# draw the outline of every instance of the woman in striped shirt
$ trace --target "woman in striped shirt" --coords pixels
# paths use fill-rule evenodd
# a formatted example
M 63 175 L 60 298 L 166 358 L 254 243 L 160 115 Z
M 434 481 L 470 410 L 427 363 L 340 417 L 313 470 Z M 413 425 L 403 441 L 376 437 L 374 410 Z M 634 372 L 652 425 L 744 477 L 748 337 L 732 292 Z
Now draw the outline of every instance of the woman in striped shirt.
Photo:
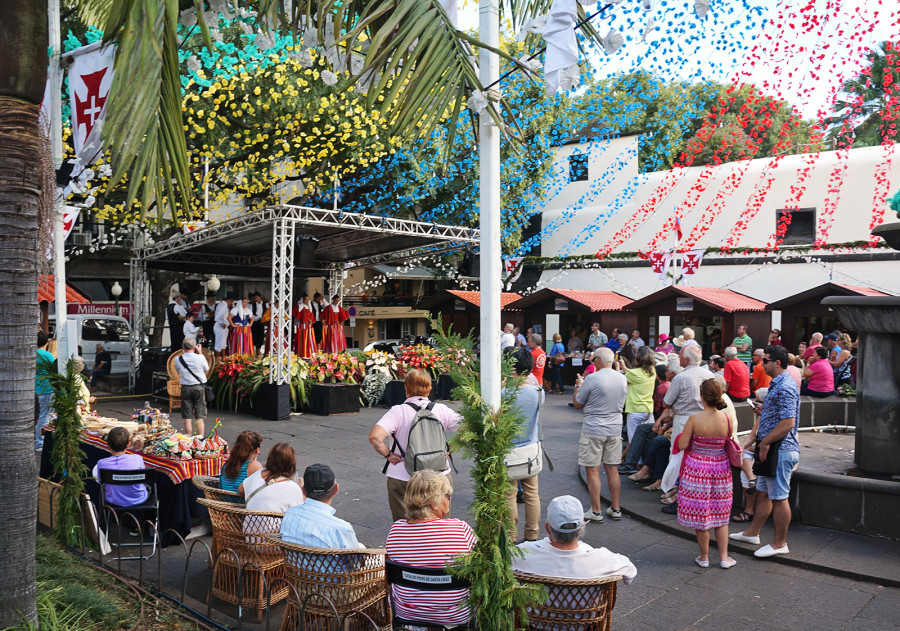
M 396 521 L 392 526 L 385 545 L 388 558 L 397 563 L 418 567 L 443 568 L 456 557 L 470 552 L 476 543 L 475 534 L 467 523 L 458 519 L 444 519 L 449 512 L 453 485 L 448 477 L 429 470 L 414 472 L 407 486 L 404 498 L 407 509 L 407 518 Z M 442 591 L 424 591 L 399 585 L 391 585 L 395 619 L 436 624 L 451 628 L 467 628 L 471 611 L 462 604 L 469 594 L 469 589 Z

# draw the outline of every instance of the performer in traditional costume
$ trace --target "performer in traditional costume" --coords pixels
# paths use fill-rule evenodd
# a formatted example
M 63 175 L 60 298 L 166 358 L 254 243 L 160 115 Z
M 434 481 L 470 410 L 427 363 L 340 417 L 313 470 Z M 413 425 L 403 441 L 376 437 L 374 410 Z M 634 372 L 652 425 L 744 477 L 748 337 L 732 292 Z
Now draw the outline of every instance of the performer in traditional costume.
M 229 340 L 229 354 L 249 355 L 254 356 L 255 352 L 253 345 L 251 329 L 253 318 L 248 298 L 241 299 L 241 303 L 232 308 L 228 316 L 228 320 L 232 327 L 231 334 Z
M 343 322 L 349 318 L 350 314 L 340 306 L 340 295 L 334 295 L 331 304 L 322 310 L 321 318 L 323 325 L 323 337 L 322 350 L 325 352 L 335 353 L 340 352 L 346 349 L 346 342 L 343 329 Z
M 279 318 L 284 316 L 283 311 L 278 308 L 278 303 L 272 303 L 265 311 L 261 322 L 265 325 L 266 331 L 266 341 L 264 354 L 268 354 L 272 352 L 273 346 L 273 339 L 275 327 L 280 323 Z M 290 332 L 288 332 L 288 337 L 283 343 L 286 350 L 290 348 Z
M 295 351 L 298 356 L 306 358 L 310 357 L 318 351 L 314 330 L 315 316 L 308 294 L 304 294 L 296 306 L 293 314 L 296 322 Z

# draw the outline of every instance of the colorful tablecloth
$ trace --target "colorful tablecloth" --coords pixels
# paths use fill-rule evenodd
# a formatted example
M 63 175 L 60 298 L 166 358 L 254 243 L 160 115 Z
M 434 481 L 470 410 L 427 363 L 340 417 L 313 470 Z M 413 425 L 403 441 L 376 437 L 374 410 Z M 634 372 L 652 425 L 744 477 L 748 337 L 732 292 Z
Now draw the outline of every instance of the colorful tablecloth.
M 218 476 L 224 464 L 226 456 L 204 459 L 180 460 L 145 454 L 139 451 L 127 450 L 128 453 L 134 453 L 142 457 L 147 467 L 165 473 L 176 485 L 197 475 L 212 476 Z M 88 434 L 81 434 L 82 441 L 93 446 L 109 451 L 107 444 L 102 438 Z

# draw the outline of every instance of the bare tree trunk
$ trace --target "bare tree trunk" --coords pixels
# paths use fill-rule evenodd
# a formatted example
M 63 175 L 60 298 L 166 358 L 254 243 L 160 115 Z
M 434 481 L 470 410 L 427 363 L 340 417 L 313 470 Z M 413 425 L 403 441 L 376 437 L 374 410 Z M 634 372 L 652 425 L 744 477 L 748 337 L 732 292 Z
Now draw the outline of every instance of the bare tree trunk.
M 39 104 L 46 84 L 48 21 L 46 1 L 8 0 L 3 3 L 3 16 L 0 22 L 0 293 L 0 417 L 0 558 L 4 561 L 3 587 L 0 591 L 0 628 L 37 620 L 35 597 L 35 540 L 37 493 L 34 451 L 34 386 L 37 309 L 37 248 L 38 220 L 41 191 Z

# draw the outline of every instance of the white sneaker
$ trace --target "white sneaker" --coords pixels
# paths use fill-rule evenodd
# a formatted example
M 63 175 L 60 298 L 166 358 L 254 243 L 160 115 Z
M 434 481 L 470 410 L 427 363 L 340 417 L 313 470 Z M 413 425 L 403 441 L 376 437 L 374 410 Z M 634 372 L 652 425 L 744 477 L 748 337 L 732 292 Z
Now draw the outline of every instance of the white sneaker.
M 773 548 L 769 543 L 754 552 L 755 556 L 760 558 L 771 557 L 771 556 L 787 554 L 789 553 L 789 549 L 787 545 L 780 548 Z
M 584 515 L 585 521 L 591 521 L 599 523 L 603 522 L 604 518 L 602 513 L 594 513 L 590 508 Z
M 621 520 L 622 516 L 622 513 L 620 509 L 614 509 L 611 507 L 607 507 L 606 514 L 613 520 Z
M 729 536 L 730 539 L 744 542 L 757 545 L 761 543 L 759 536 L 746 536 L 742 531 L 737 533 L 731 533 Z

